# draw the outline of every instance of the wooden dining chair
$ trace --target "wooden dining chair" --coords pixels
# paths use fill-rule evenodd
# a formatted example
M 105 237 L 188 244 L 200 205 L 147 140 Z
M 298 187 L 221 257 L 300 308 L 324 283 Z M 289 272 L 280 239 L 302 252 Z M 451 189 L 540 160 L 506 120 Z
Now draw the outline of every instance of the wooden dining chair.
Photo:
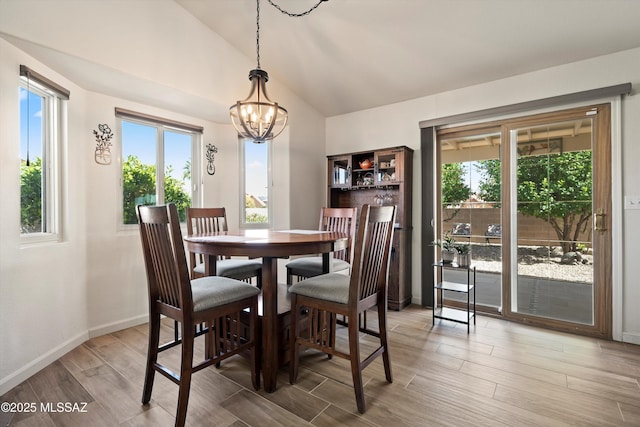
M 332 271 L 335 272 L 350 269 L 354 251 L 353 244 L 355 240 L 357 208 L 322 208 L 320 214 L 319 231 L 333 231 L 345 233 L 349 235 L 349 245 L 346 249 L 334 252 L 332 262 Z M 287 285 L 292 285 L 294 275 L 299 280 L 312 277 L 323 274 L 322 261 L 322 256 L 312 256 L 295 259 L 286 264 L 287 274 Z
M 213 232 L 219 232 L 228 231 L 228 228 L 225 208 L 193 208 L 191 207 L 187 209 L 187 228 L 188 234 Z M 223 259 L 218 260 L 216 264 L 216 275 L 232 278 L 249 282 L 255 277 L 258 288 L 262 289 L 262 262 L 258 259 L 239 259 L 227 257 Z M 192 278 L 203 277 L 205 272 L 203 255 L 190 252 L 189 256 Z
M 365 404 L 362 377 L 362 370 L 372 362 L 377 356 L 382 355 L 385 374 L 387 381 L 392 382 L 392 376 L 387 339 L 387 327 L 386 323 L 388 267 L 390 260 L 390 251 L 396 212 L 396 206 L 374 207 L 364 205 L 360 216 L 352 270 L 350 276 L 338 273 L 330 273 L 313 277 L 294 284 L 288 289 L 291 294 L 290 353 L 290 383 L 295 383 L 298 373 L 299 355 L 300 347 L 307 347 L 350 360 L 358 412 L 365 413 Z M 336 338 L 337 315 L 346 316 L 349 320 L 347 327 L 349 348 L 347 353 L 336 348 Z M 379 338 L 381 344 L 361 362 L 359 338 L 360 332 Z M 359 318 L 360 314 L 371 308 L 377 308 L 378 318 L 378 331 L 369 329 L 366 324 L 350 320 Z M 307 313 L 302 325 L 297 324 L 303 310 Z
M 179 386 L 175 426 L 185 425 L 192 374 L 208 366 L 219 363 L 226 358 L 248 350 L 250 354 L 251 379 L 255 390 L 259 389 L 259 364 L 256 347 L 257 335 L 257 311 L 259 288 L 241 281 L 221 276 L 206 277 L 190 280 L 176 205 L 171 204 L 163 206 L 138 206 L 137 211 L 147 276 L 149 303 L 149 343 L 142 403 L 146 404 L 150 401 L 154 382 L 155 372 L 159 372 Z M 159 339 L 162 315 L 179 322 L 181 326 L 181 339 L 160 347 Z M 181 343 L 181 355 L 180 372 L 176 373 L 158 362 L 158 355 L 162 351 Z M 205 324 L 205 360 L 193 365 L 194 342 L 196 325 Z M 241 317 L 249 315 L 249 331 L 241 329 Z

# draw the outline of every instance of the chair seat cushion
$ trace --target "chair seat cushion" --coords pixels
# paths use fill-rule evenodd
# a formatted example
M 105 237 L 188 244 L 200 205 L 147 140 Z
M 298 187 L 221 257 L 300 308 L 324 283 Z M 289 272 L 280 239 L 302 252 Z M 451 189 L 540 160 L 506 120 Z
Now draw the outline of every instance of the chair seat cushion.
M 289 292 L 308 297 L 345 304 L 348 302 L 349 292 L 350 276 L 339 273 L 328 273 L 310 278 L 294 284 L 289 288 Z
M 225 259 L 216 261 L 217 276 L 232 277 L 243 275 L 246 273 L 255 272 L 257 276 L 262 267 L 262 261 L 259 259 Z M 204 276 L 205 271 L 204 264 L 199 264 L 194 268 L 194 272 Z
M 293 260 L 286 264 L 286 268 L 292 270 L 290 273 L 296 275 L 296 271 L 305 274 L 299 274 L 306 277 L 311 277 L 319 275 L 323 273 L 322 268 L 322 256 L 314 256 L 312 257 L 304 257 Z M 350 263 L 340 259 L 332 258 L 332 268 L 333 272 L 345 270 L 351 267 Z
M 219 306 L 253 296 L 259 294 L 260 290 L 256 287 L 250 284 L 233 279 L 220 276 L 210 276 L 191 280 L 191 286 L 194 307 L 194 311 L 200 311 Z

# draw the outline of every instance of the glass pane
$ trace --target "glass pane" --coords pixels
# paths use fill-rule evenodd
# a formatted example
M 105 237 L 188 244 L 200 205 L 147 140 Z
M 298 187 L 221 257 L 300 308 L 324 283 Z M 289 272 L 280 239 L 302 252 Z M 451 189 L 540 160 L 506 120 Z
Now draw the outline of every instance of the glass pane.
M 191 155 L 192 139 L 191 135 L 187 134 L 169 131 L 164 131 L 164 193 L 165 203 L 175 203 L 177 208 L 180 220 L 182 222 L 186 221 L 186 211 L 187 207 L 191 206 Z
M 592 223 L 592 171 L 591 126 L 590 120 L 581 119 L 575 121 L 565 122 L 523 129 L 517 131 L 517 159 L 517 280 L 514 286 L 513 311 L 553 319 L 592 325 L 594 305 L 593 284 Z
M 268 170 L 269 160 L 268 156 L 269 152 L 269 142 L 257 144 L 250 140 L 244 140 L 244 147 L 245 195 L 245 211 L 244 222 L 247 224 L 263 224 L 267 225 L 269 222 L 268 214 L 269 178 Z
M 477 268 L 476 283 L 476 300 L 479 306 L 492 307 L 500 310 L 502 306 L 502 290 L 501 286 L 502 269 L 500 147 L 500 132 L 441 139 L 441 201 L 441 221 L 440 228 L 443 234 L 447 233 L 455 239 L 456 263 L 460 262 L 460 254 L 470 250 L 471 264 Z M 461 300 L 466 296 L 453 292 L 445 292 L 445 298 Z
M 44 97 L 20 87 L 20 145 L 21 217 L 20 233 L 31 233 L 46 232 L 46 216 L 44 210 L 46 206 L 46 199 L 45 195 L 46 187 L 44 180 L 47 172 L 43 170 L 43 165 L 46 165 L 45 158 L 46 153 L 43 141 L 43 113 Z
M 347 185 L 348 181 L 350 168 L 349 169 L 348 159 L 338 159 L 333 161 L 333 185 Z
M 123 189 L 123 224 L 137 224 L 136 209 L 137 204 L 148 205 L 156 205 L 156 160 L 157 132 L 155 127 L 130 122 L 122 121 L 122 155 L 123 161 L 122 165 Z

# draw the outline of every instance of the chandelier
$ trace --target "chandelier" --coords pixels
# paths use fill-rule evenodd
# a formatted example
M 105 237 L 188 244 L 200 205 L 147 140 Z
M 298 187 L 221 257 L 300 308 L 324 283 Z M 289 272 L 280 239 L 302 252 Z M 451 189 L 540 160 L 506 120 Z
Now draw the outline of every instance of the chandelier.
M 240 137 L 252 140 L 256 143 L 263 143 L 276 137 L 284 130 L 288 120 L 288 114 L 287 110 L 269 98 L 266 91 L 266 83 L 269 78 L 267 72 L 261 69 L 260 64 L 260 0 L 256 0 L 256 43 L 257 67 L 249 72 L 249 78 L 251 85 L 251 91 L 248 97 L 242 101 L 238 101 L 230 107 L 231 120 Z M 268 0 L 270 4 L 283 13 L 289 16 L 296 17 L 307 15 L 326 0 L 321 0 L 314 6 L 305 12 L 294 14 L 284 10 L 270 0 Z

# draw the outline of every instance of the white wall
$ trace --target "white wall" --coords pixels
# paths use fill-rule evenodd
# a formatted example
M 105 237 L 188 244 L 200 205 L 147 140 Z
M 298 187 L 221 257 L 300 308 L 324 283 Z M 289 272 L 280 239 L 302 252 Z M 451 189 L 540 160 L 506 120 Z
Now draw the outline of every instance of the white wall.
M 216 174 L 202 176 L 204 205 L 226 206 L 231 225 L 238 223 L 240 198 L 237 136 L 228 119 L 227 106 L 247 95 L 250 87 L 247 75 L 253 64 L 172 1 L 143 0 L 102 2 L 57 0 L 50 2 L 25 0 L 0 3 L 0 231 L 0 395 L 88 338 L 147 320 L 146 279 L 137 228 L 123 231 L 119 225 L 120 149 L 114 109 L 118 107 L 203 126 L 203 149 L 209 143 L 217 145 Z M 19 137 L 18 66 L 23 63 L 69 89 L 69 138 L 65 145 L 64 176 L 64 242 L 22 248 L 19 237 Z M 279 228 L 316 226 L 319 209 L 324 202 L 324 117 L 272 78 L 269 83 L 270 93 L 288 109 L 291 122 L 286 131 L 274 141 L 273 181 L 274 225 Z M 92 131 L 105 122 L 117 133 L 112 146 L 113 164 L 106 166 L 94 163 L 95 142 Z M 78 67 L 117 81 L 118 85 L 97 85 L 77 73 Z M 304 204 L 294 197 L 297 193 L 306 195 Z M 57 25 L 40 25 L 53 20 Z M 300 176 L 291 184 L 293 173 Z
M 421 267 L 420 263 L 421 207 L 420 121 L 565 94 L 623 83 L 631 82 L 635 89 L 640 83 L 640 48 L 605 56 L 427 97 L 327 119 L 326 155 L 398 145 L 406 145 L 414 149 L 413 234 L 412 301 L 419 304 L 421 300 Z M 622 202 L 613 207 L 621 214 L 623 235 L 614 235 L 614 245 L 620 245 L 623 254 L 622 271 L 614 271 L 614 298 L 619 295 L 614 304 L 614 326 L 620 318 L 616 339 L 640 344 L 640 311 L 635 308 L 640 298 L 640 265 L 634 259 L 640 248 L 640 210 L 623 210 Z M 614 201 L 617 196 L 640 195 L 640 190 L 636 184 L 640 179 L 640 145 L 637 141 L 640 135 L 640 99 L 636 96 L 623 97 L 622 106 L 621 146 L 617 148 L 622 156 L 622 170 L 614 170 L 614 174 L 621 173 L 622 194 L 614 195 Z
M 22 245 L 20 238 L 20 175 L 19 128 L 19 111 L 18 72 L 21 62 L 42 72 L 70 90 L 75 101 L 69 104 L 69 140 L 82 141 L 90 140 L 92 135 L 85 125 L 83 112 L 87 102 L 79 88 L 68 80 L 43 66 L 0 39 L 0 123 L 0 193 L 2 197 L 0 210 L 0 395 L 4 389 L 4 385 L 20 378 L 24 372 L 31 372 L 48 365 L 52 356 L 60 355 L 87 339 L 87 295 L 86 276 L 88 268 L 87 258 L 86 221 L 87 211 L 85 201 L 87 160 L 89 152 L 86 144 L 73 144 L 64 148 L 61 156 L 64 172 L 62 185 L 63 239 L 57 243 Z

